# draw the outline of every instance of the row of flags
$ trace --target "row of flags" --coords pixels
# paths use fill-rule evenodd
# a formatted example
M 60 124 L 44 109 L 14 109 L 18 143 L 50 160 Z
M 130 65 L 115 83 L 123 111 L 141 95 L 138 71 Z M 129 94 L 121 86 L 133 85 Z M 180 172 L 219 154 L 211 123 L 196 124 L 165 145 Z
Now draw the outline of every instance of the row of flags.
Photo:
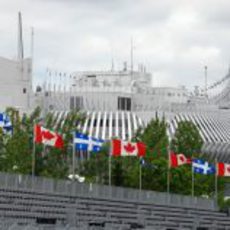
M 216 164 L 212 164 L 208 162 L 201 159 L 193 159 L 186 157 L 183 153 L 177 154 L 170 151 L 169 158 L 169 164 L 170 168 L 175 168 L 187 164 L 191 164 L 194 173 L 206 175 L 216 174 L 218 176 L 230 176 L 230 165 L 222 162 L 216 162 Z M 155 168 L 156 166 L 146 162 L 144 158 L 146 154 L 146 145 L 142 142 L 133 142 L 125 141 L 117 139 L 113 139 L 111 142 L 111 147 L 110 152 L 112 156 L 136 156 L 140 157 L 140 164 L 149 168 Z M 64 145 L 63 137 L 58 133 L 45 128 L 38 124 L 34 126 L 34 142 L 37 143 L 51 146 L 62 149 Z M 88 151 L 96 153 L 100 152 L 102 146 L 105 141 L 101 139 L 94 138 L 82 133 L 75 132 L 74 134 L 73 143 L 76 150 Z M 5 133 L 14 131 L 11 123 L 9 117 L 4 113 L 0 113 L 0 128 L 2 128 Z
M 205 175 L 209 175 L 217 173 L 215 174 L 218 176 L 230 176 L 230 164 L 228 164 L 221 162 L 217 162 L 214 164 L 212 164 L 202 159 L 192 159 L 187 157 L 183 154 L 176 154 L 172 152 L 170 154 L 170 166 L 171 168 L 175 168 L 186 164 L 191 164 L 193 169 L 193 172 Z
M 142 142 L 131 142 L 115 139 L 111 141 L 111 155 L 114 156 L 135 156 L 144 157 L 146 153 L 146 147 L 144 143 Z M 34 137 L 35 143 L 37 143 L 51 146 L 62 149 L 64 145 L 64 143 L 63 139 L 61 135 L 57 133 L 47 129 L 37 124 L 34 128 Z M 101 139 L 91 137 L 85 134 L 84 134 L 76 132 L 75 131 L 73 141 L 75 146 L 75 150 L 95 152 L 94 153 L 100 152 L 102 146 L 105 141 Z

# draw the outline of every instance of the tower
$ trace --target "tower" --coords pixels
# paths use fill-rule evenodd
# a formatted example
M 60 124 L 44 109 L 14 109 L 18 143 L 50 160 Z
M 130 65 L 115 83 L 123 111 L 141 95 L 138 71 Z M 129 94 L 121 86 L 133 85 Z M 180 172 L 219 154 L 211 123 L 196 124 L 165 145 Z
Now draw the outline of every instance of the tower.
M 19 12 L 18 15 L 18 51 L 17 58 L 18 56 L 18 61 L 22 61 L 24 57 L 23 41 L 22 25 L 22 21 L 21 12 Z

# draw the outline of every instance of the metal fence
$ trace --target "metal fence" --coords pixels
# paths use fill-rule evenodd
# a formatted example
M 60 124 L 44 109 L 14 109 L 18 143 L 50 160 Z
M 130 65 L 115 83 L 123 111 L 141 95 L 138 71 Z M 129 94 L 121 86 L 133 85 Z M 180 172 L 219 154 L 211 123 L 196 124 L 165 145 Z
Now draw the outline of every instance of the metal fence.
M 200 209 L 217 210 L 217 206 L 214 199 L 208 199 L 204 198 L 187 196 L 174 194 L 169 194 L 161 192 L 150 191 L 142 190 L 142 191 L 135 189 L 119 187 L 102 185 L 95 184 L 79 183 L 75 181 L 63 180 L 56 180 L 40 177 L 34 177 L 26 175 L 12 174 L 4 173 L 0 173 L 0 189 L 6 189 L 26 191 L 31 191 L 39 193 L 68 196 L 75 197 L 85 197 L 101 199 L 118 200 L 123 201 L 121 200 L 139 202 L 151 204 L 166 205 L 171 205 L 181 207 L 187 207 Z

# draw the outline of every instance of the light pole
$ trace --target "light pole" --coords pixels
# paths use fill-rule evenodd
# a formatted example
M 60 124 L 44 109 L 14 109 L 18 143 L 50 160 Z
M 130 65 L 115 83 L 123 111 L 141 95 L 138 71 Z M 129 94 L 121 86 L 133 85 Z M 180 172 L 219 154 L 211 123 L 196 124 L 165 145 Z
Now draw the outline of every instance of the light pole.
M 204 74 L 205 80 L 204 78 L 205 82 L 204 81 L 205 84 L 205 98 L 207 98 L 208 97 L 207 92 L 207 70 L 208 68 L 205 64 L 204 69 Z

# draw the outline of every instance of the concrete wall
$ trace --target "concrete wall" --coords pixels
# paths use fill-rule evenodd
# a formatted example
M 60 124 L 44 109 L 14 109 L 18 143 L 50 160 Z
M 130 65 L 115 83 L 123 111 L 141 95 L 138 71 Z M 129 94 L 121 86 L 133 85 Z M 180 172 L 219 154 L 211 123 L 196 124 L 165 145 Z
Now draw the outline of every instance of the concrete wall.
M 30 100 L 32 92 L 31 69 L 31 59 L 25 59 L 21 62 L 7 59 L 0 57 L 0 111 L 4 110 L 7 107 L 12 106 L 18 108 L 23 111 L 27 111 L 29 108 L 31 103 Z

